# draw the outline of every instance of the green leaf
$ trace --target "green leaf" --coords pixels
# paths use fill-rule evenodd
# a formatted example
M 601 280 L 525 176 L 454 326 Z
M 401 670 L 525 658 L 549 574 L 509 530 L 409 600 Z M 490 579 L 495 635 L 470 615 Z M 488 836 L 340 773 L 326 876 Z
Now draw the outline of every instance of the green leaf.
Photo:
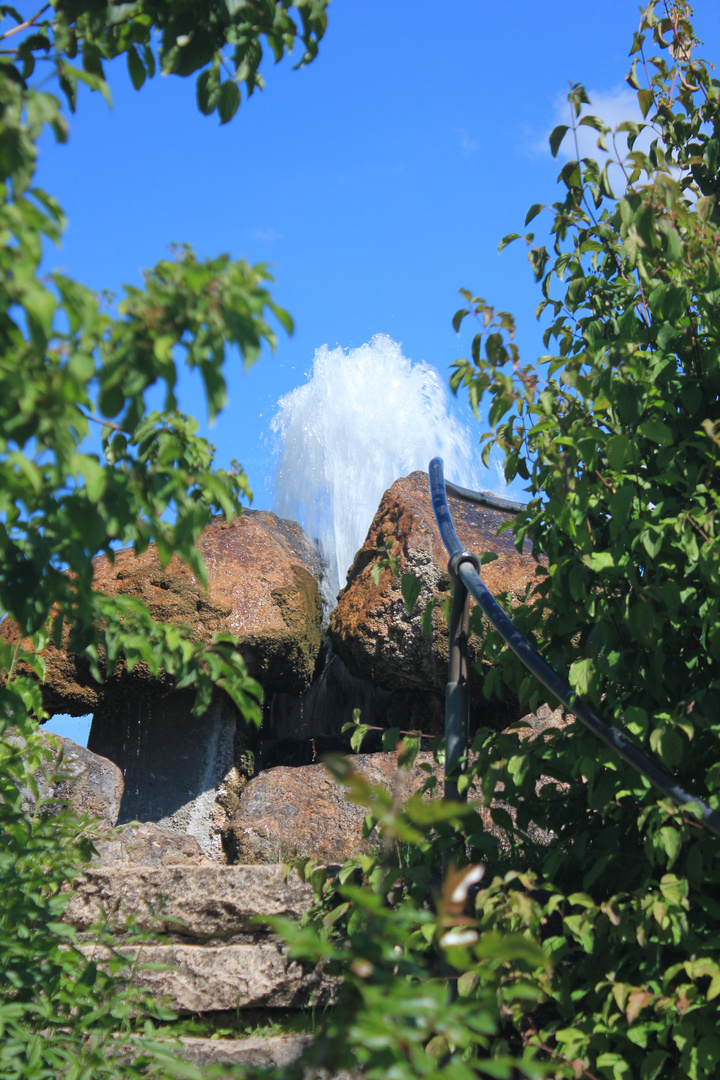
M 200 110 L 204 115 L 210 115 L 218 106 L 221 91 L 219 68 L 213 66 L 201 72 L 196 83 L 197 104 Z
M 657 840 L 667 855 L 668 857 L 668 868 L 672 867 L 678 856 L 682 848 L 682 841 L 678 830 L 669 826 L 664 826 L 659 831 L 657 835 Z
M 526 215 L 525 220 L 525 224 L 526 226 L 545 208 L 545 204 L 535 203 L 529 209 Z
M 358 724 L 353 733 L 350 741 L 352 749 L 354 753 L 359 753 L 361 749 L 363 741 L 370 730 L 370 726 L 365 724 Z
M 500 252 L 507 246 L 511 243 L 520 238 L 520 234 L 516 233 L 509 233 L 504 236 L 500 241 L 498 245 L 498 251 Z
M 421 617 L 421 627 L 424 635 L 432 641 L 433 636 L 432 614 L 438 602 L 437 598 L 433 598 L 425 605 Z
M 632 444 L 629 436 L 622 434 L 611 436 L 607 443 L 606 452 L 608 462 L 611 468 L 616 471 L 621 472 L 632 457 Z
M 551 151 L 553 157 L 557 157 L 560 146 L 569 129 L 567 125 L 559 125 L 553 129 L 549 137 L 549 143 Z
M 655 1049 L 644 1055 L 640 1068 L 640 1080 L 658 1080 L 661 1074 L 665 1062 L 670 1058 L 670 1054 L 666 1050 L 660 1049 Z
M 406 610 L 409 615 L 412 614 L 423 587 L 422 581 L 413 574 L 403 574 L 401 578 L 401 590 Z
M 571 663 L 569 674 L 569 681 L 572 687 L 583 697 L 587 696 L 595 679 L 597 673 L 595 661 L 591 658 L 585 658 Z
M 643 118 L 646 118 L 654 103 L 654 95 L 652 90 L 643 88 L 637 92 L 638 103 L 639 103 Z
M 639 433 L 644 437 L 662 446 L 671 446 L 675 440 L 671 429 L 666 423 L 658 419 L 649 419 L 641 423 L 638 428 Z
M 146 79 L 146 70 L 134 44 L 131 44 L 127 51 L 127 59 L 128 69 L 134 90 L 139 90 L 143 85 Z
M 239 88 L 233 80 L 226 80 L 220 87 L 217 106 L 221 124 L 224 124 L 230 121 L 236 113 L 241 101 L 241 96 Z

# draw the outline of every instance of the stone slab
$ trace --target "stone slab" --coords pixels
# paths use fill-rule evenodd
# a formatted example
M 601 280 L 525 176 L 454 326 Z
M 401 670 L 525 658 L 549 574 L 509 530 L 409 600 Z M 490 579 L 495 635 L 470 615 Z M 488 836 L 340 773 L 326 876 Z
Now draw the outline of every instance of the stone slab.
M 251 1067 L 281 1067 L 291 1065 L 312 1043 L 313 1039 L 312 1035 L 280 1035 L 278 1036 L 254 1037 L 242 1039 L 219 1039 L 184 1037 L 180 1038 L 182 1059 L 202 1067 L 214 1064 Z
M 201 1067 L 209 1065 L 226 1065 L 234 1068 L 241 1067 L 288 1067 L 314 1042 L 311 1035 L 282 1035 L 241 1039 L 207 1039 L 183 1037 L 180 1041 L 182 1059 Z M 359 1070 L 352 1073 L 345 1070 L 332 1073 L 324 1069 L 304 1072 L 305 1080 L 350 1080 L 361 1075 Z M 227 1073 L 227 1080 L 236 1080 L 238 1072 Z
M 81 931 L 88 931 L 94 923 L 107 918 L 111 932 L 123 931 L 130 917 L 134 931 L 179 935 L 204 941 L 228 939 L 239 934 L 257 935 L 262 930 L 254 922 L 255 917 L 278 915 L 299 919 L 313 901 L 312 889 L 293 873 L 287 881 L 282 880 L 282 867 L 278 865 L 248 866 L 217 866 L 211 865 L 138 867 L 118 866 L 90 867 L 75 884 L 78 891 L 65 911 L 65 920 Z
M 279 943 L 212 946 L 202 945 L 121 945 L 117 950 L 133 964 L 133 984 L 157 1000 L 163 1000 L 174 1010 L 181 1013 L 201 1013 L 249 1008 L 300 1008 L 316 1003 L 322 1006 L 333 997 L 337 980 L 324 977 L 316 970 L 289 960 Z M 101 964 L 111 955 L 107 947 L 87 944 L 80 947 L 85 957 Z

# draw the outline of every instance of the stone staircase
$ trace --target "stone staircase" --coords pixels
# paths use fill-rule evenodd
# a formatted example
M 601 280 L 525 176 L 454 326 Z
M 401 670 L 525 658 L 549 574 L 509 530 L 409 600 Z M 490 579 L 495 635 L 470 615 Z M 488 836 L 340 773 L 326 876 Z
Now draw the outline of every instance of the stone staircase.
M 142 866 L 113 863 L 86 868 L 66 912 L 66 920 L 78 930 L 84 954 L 101 963 L 108 955 L 108 948 L 93 941 L 93 927 L 103 922 L 111 933 L 118 951 L 133 961 L 133 983 L 178 1013 L 208 1019 L 243 1010 L 252 1010 L 253 1019 L 287 1015 L 285 1011 L 324 1005 L 333 1000 L 337 982 L 315 969 L 289 959 L 280 940 L 255 920 L 276 914 L 298 920 L 313 902 L 312 889 L 293 874 L 284 882 L 281 865 L 176 865 Z M 311 1036 L 294 1034 L 246 1038 L 182 1038 L 182 1057 L 198 1065 L 215 1064 L 234 1066 L 284 1066 L 297 1058 L 311 1041 Z M 141 935 L 148 936 L 142 944 L 136 944 Z

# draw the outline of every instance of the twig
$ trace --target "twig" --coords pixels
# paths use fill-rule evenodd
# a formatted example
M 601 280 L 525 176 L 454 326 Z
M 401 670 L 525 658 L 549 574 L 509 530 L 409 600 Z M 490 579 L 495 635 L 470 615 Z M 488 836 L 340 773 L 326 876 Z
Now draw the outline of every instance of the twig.
M 537 1040 L 537 1043 L 532 1043 L 525 1033 L 522 1033 L 522 1038 L 526 1045 L 536 1046 L 555 1060 L 563 1062 L 571 1066 L 577 1075 L 585 1076 L 590 1080 L 600 1080 L 600 1078 L 589 1070 L 581 1059 L 572 1060 L 550 1047 L 542 1041 L 538 1032 L 532 1022 L 530 1026 L 533 1034 Z M 578 1065 L 583 1071 L 578 1075 L 577 1070 Z
M 4 40 L 15 34 L 31 27 L 40 16 L 52 6 L 48 3 L 29 19 L 22 23 L 17 25 L 9 30 L 0 35 L 0 40 Z
M 132 436 L 133 432 L 109 421 L 100 419 L 92 416 L 87 413 L 79 406 L 77 406 L 79 412 L 87 421 L 95 423 L 103 427 L 107 427 L 114 431 L 124 434 Z
M 398 729 L 399 734 L 428 739 L 433 739 L 438 736 L 428 734 L 417 731 Z M 378 726 L 361 724 L 363 725 L 360 725 L 370 731 L 376 731 L 383 732 L 389 729 Z

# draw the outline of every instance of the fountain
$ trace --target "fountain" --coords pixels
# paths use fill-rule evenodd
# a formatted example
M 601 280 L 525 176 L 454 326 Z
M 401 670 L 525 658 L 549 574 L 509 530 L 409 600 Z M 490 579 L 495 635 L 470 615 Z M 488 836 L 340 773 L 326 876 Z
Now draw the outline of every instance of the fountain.
M 387 335 L 377 334 L 367 344 L 351 349 L 321 347 L 316 351 L 308 382 L 281 398 L 272 425 L 280 444 L 273 508 L 280 516 L 297 520 L 317 543 L 329 568 L 332 604 L 356 552 L 362 544 L 383 493 L 399 477 L 418 469 L 425 471 L 432 456 L 442 455 L 448 477 L 467 487 L 497 488 L 499 478 L 481 465 L 471 431 L 451 413 L 449 393 L 438 371 L 424 363 L 413 363 L 403 355 L 401 346 Z

